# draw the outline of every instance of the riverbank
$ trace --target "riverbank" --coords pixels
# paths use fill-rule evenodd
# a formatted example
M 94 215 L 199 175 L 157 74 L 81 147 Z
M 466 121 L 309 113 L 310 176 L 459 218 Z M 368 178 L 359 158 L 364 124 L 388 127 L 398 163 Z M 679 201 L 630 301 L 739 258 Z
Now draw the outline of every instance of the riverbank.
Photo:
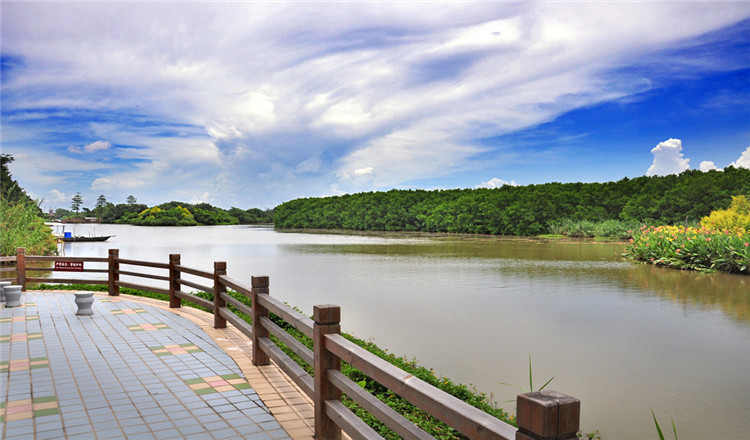
M 528 236 L 506 235 L 473 234 L 459 233 L 410 231 L 361 231 L 337 229 L 308 228 L 273 228 L 280 233 L 299 233 L 312 234 L 391 238 L 398 239 L 421 238 L 470 241 L 488 242 L 497 241 L 546 242 L 596 244 L 606 244 L 621 243 L 625 245 L 629 243 L 627 239 L 607 237 L 572 237 L 561 234 L 547 234 Z

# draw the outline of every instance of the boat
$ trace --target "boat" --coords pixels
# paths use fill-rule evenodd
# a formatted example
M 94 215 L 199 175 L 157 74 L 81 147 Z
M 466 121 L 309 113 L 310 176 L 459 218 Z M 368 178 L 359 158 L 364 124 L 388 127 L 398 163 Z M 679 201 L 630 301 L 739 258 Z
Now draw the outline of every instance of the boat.
M 67 243 L 68 242 L 97 242 L 104 241 L 108 240 L 111 236 L 65 236 L 61 237 L 62 241 Z

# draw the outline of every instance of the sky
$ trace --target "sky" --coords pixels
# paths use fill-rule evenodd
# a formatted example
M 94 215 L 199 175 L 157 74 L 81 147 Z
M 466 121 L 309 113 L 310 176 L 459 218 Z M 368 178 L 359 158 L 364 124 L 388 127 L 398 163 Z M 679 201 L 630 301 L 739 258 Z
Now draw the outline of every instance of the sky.
M 10 169 L 15 179 L 47 208 L 70 208 L 71 197 L 80 191 L 86 207 L 93 208 L 100 193 L 113 203 L 123 203 L 130 194 L 149 206 L 167 201 L 204 202 L 225 208 L 272 208 L 286 200 L 370 191 L 491 187 L 559 182 L 604 182 L 636 177 L 750 165 L 750 2 L 460 2 L 306 2 L 284 3 L 216 2 L 1 2 L 0 150 L 15 157 Z

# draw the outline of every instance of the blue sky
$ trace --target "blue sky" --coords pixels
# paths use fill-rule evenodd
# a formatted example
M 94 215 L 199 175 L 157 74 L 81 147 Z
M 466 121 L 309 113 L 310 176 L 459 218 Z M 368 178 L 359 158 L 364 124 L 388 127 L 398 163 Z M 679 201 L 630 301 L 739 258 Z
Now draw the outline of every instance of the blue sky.
M 120 204 L 131 194 L 149 206 L 166 201 L 207 202 L 221 207 L 270 208 L 288 199 L 398 188 L 432 189 L 580 181 L 587 182 L 733 166 L 750 167 L 750 2 L 484 3 L 149 3 L 29 3 L 1 2 L 2 152 L 15 155 L 10 172 L 33 196 L 44 199 L 44 208 L 68 207 L 75 192 L 81 192 L 85 205 L 92 208 L 99 193 Z

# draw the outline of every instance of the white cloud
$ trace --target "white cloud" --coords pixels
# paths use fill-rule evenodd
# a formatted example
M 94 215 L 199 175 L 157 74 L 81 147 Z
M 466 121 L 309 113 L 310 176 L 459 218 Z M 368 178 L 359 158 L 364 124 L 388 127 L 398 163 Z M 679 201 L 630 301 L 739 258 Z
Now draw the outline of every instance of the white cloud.
M 730 165 L 736 168 L 745 168 L 750 169 L 750 146 L 748 146 L 745 151 L 741 154 L 740 158 L 734 162 L 733 161 Z
M 51 189 L 47 194 L 45 201 L 47 205 L 58 206 L 65 203 L 69 200 L 69 197 L 62 192 L 56 189 Z
M 505 185 L 516 186 L 518 185 L 514 181 L 507 181 L 497 178 L 493 178 L 488 181 L 482 183 L 475 188 L 499 188 Z
M 198 196 L 192 196 L 189 202 L 191 204 L 210 203 L 211 198 L 210 193 L 206 192 Z
M 322 164 L 320 158 L 316 157 L 312 157 L 296 165 L 296 171 L 299 173 L 314 173 L 319 171 Z
M 90 143 L 81 147 L 73 146 L 68 147 L 68 151 L 78 154 L 90 153 L 107 150 L 112 146 L 110 142 L 100 141 L 102 140 Z
M 374 168 L 372 167 L 367 167 L 355 170 L 354 170 L 353 174 L 357 177 L 360 177 L 374 175 Z
M 683 158 L 682 149 L 682 140 L 670 138 L 654 147 L 651 152 L 654 156 L 654 160 L 652 164 L 648 169 L 646 174 L 649 176 L 661 175 L 678 174 L 688 169 L 690 159 Z
M 700 171 L 705 172 L 707 172 L 711 170 L 718 170 L 718 169 L 713 161 L 702 161 L 699 166 Z

